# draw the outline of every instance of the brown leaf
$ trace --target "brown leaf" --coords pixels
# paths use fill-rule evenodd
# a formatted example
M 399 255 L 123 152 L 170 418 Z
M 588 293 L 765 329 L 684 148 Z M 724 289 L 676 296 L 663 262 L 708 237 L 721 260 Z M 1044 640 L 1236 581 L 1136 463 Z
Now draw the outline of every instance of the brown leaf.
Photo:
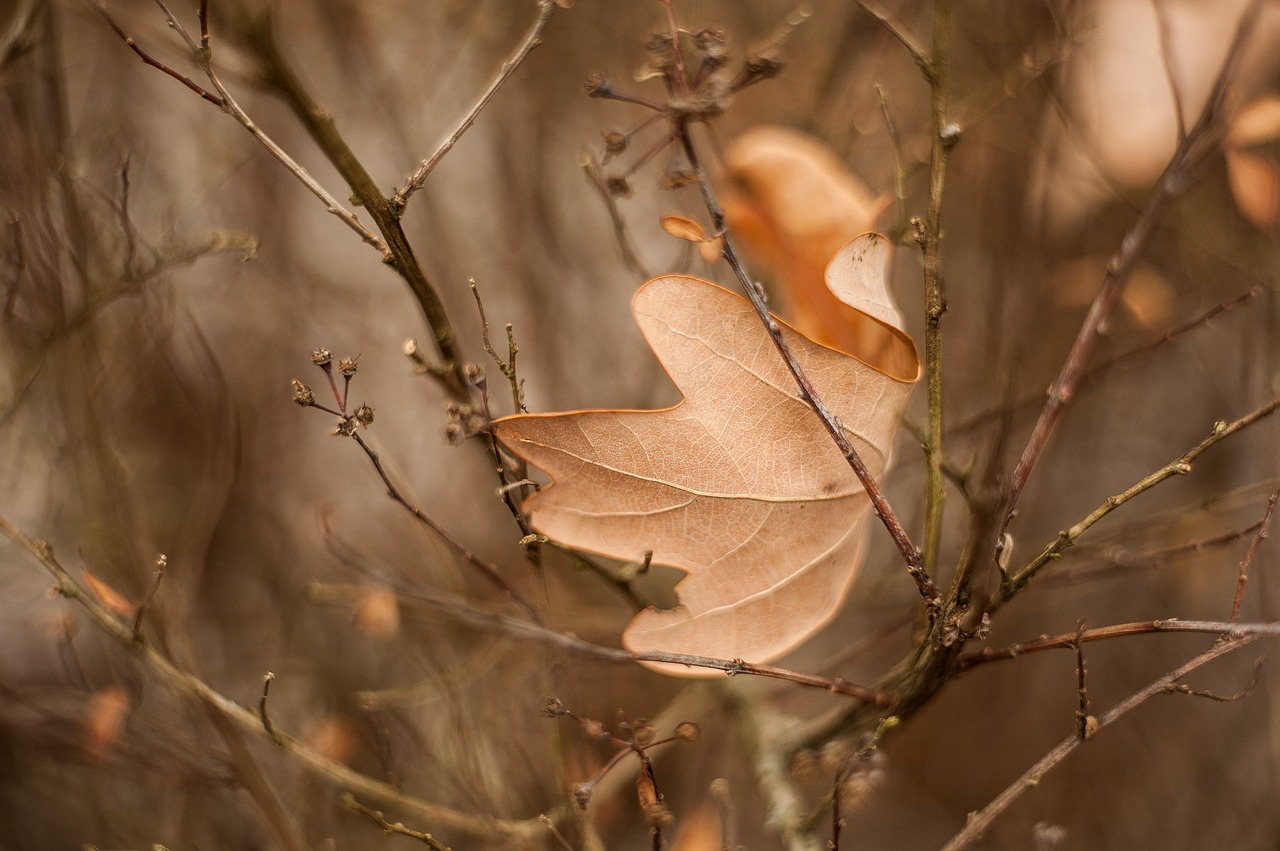
M 826 265 L 853 235 L 874 229 L 876 220 L 889 202 L 888 196 L 876 197 L 827 146 L 814 137 L 786 128 L 763 125 L 737 138 L 726 152 L 722 197 L 728 228 L 773 279 L 788 309 L 787 318 L 801 333 L 822 344 L 838 348 L 873 363 L 894 345 L 879 324 L 872 322 L 834 297 L 823 282 Z
M 632 308 L 642 332 L 685 399 L 663 411 L 596 411 L 508 417 L 495 424 L 498 437 L 518 455 L 549 473 L 553 483 L 525 502 L 536 529 L 571 546 L 625 560 L 638 560 L 651 549 L 653 562 L 676 567 L 690 574 L 677 586 L 682 606 L 672 611 L 643 610 L 628 626 L 622 641 L 634 651 L 658 650 L 765 661 L 783 654 L 814 633 L 835 614 L 860 565 L 869 502 L 859 482 L 799 392 L 748 301 L 695 277 L 670 276 L 649 281 L 634 296 Z M 893 437 L 920 365 L 885 285 L 890 249 L 888 238 L 867 233 L 848 245 L 830 266 L 834 286 L 875 316 L 899 351 L 885 360 L 895 367 L 891 374 L 808 340 L 784 325 L 783 331 L 801 365 L 828 406 L 837 415 L 874 476 L 880 477 L 889 463 Z M 697 676 L 711 673 L 672 666 L 667 673 Z

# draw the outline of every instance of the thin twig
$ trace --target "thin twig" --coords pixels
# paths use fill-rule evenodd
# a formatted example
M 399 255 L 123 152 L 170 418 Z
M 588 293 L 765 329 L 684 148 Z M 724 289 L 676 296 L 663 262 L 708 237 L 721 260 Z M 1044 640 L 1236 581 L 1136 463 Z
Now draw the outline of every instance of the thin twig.
M 264 732 L 278 745 L 283 745 L 283 741 L 276 729 L 268 714 L 267 705 L 270 686 L 276 676 L 274 672 L 268 671 L 262 678 L 263 685 L 258 704 L 258 713 Z
M 426 514 L 407 498 L 392 481 L 381 461 L 379 454 L 357 433 L 352 433 L 352 437 L 369 458 L 385 487 L 388 495 L 439 536 L 446 545 L 465 560 L 480 570 L 485 577 L 515 603 L 533 620 L 539 621 L 537 610 L 514 590 L 502 576 L 496 566 L 475 554 L 449 534 L 445 529 Z
M 857 6 L 877 21 L 880 26 L 903 46 L 916 64 L 927 74 L 929 73 L 930 61 L 924 49 L 915 39 L 891 14 L 863 0 L 857 0 Z
M 781 331 L 781 326 L 768 310 L 763 288 L 750 277 L 738 256 L 728 232 L 724 213 L 713 193 L 686 126 L 678 125 L 678 138 L 697 180 L 715 232 L 723 237 L 723 256 L 730 266 L 797 385 L 802 400 L 813 409 L 859 480 L 868 496 L 873 510 L 888 531 L 904 560 L 907 568 L 931 617 L 941 607 L 941 596 L 936 585 L 924 567 L 921 552 L 913 543 L 837 418 L 817 395 L 809 379 L 800 366 Z
M 142 624 L 145 614 L 151 605 L 164 577 L 168 561 L 166 554 L 160 554 L 157 560 L 153 584 L 149 590 L 138 605 L 132 625 L 131 631 L 136 640 L 140 635 Z
M 1000 648 L 986 648 L 961 654 L 956 661 L 956 672 L 961 673 L 987 663 L 1015 659 L 1031 653 L 1062 649 L 1072 649 L 1078 644 L 1110 640 L 1126 637 L 1164 633 L 1189 633 L 1213 635 L 1228 641 L 1248 637 L 1280 637 L 1280 622 L 1260 623 L 1237 623 L 1221 621 L 1200 621 L 1171 618 L 1118 624 L 1050 636 L 1044 636 Z
M 1170 23 L 1163 0 L 1151 0 L 1156 19 L 1162 62 L 1173 103 L 1177 132 L 1177 140 L 1180 144 L 1187 136 L 1181 90 L 1173 67 L 1172 34 Z
M 350 792 L 343 792 L 338 797 L 339 802 L 346 808 L 364 815 L 370 819 L 382 829 L 386 835 L 396 834 L 416 839 L 426 845 L 434 851 L 449 851 L 448 847 L 434 838 L 431 834 L 412 829 L 399 822 L 388 822 L 382 812 L 371 809 L 362 804 Z
M 1260 544 L 1267 538 L 1269 528 L 1280 494 L 1280 487 L 1270 495 L 1264 515 L 1246 553 L 1239 566 L 1239 575 L 1233 603 L 1230 621 L 1235 624 L 1239 619 L 1245 587 L 1249 570 Z
M 465 361 L 445 307 L 408 239 L 396 210 L 338 129 L 333 113 L 311 95 L 281 51 L 268 15 L 242 19 L 244 40 L 256 56 L 263 78 L 291 109 L 328 160 L 347 183 L 353 195 L 368 213 L 381 233 L 384 258 L 410 288 L 432 333 L 433 342 L 442 362 L 439 374 L 442 387 L 458 402 L 469 403 L 473 401 L 464 371 Z
M 224 716 L 237 727 L 254 735 L 267 736 L 260 715 L 218 692 L 196 676 L 177 667 L 150 644 L 135 639 L 129 625 L 107 608 L 57 561 L 47 543 L 33 541 L 0 514 L 0 532 L 28 551 L 54 578 L 58 592 L 79 604 L 101 628 L 138 655 L 146 664 L 153 675 L 176 693 L 198 701 Z M 531 841 L 542 834 L 542 828 L 536 819 L 519 821 L 498 819 L 466 813 L 412 796 L 319 754 L 295 738 L 276 728 L 276 740 L 282 750 L 300 765 L 370 799 L 401 809 L 447 829 L 477 837 L 501 836 Z
M 921 248 L 925 296 L 925 348 L 924 367 L 927 401 L 925 520 L 923 547 L 923 567 L 931 574 L 936 572 L 941 540 L 942 514 L 945 491 L 942 480 L 943 444 L 942 347 L 941 324 L 947 308 L 941 272 L 942 206 L 946 170 L 950 152 L 960 138 L 959 127 L 948 122 L 946 75 L 949 60 L 949 43 L 951 23 L 951 0 L 934 0 L 933 43 L 928 64 L 923 70 L 931 92 L 930 130 L 931 144 L 927 215 L 917 231 L 917 240 Z M 966 560 L 953 579 L 952 596 L 961 607 L 967 604 L 968 578 L 971 561 Z
M 1205 451 L 1228 437 L 1271 414 L 1280 406 L 1280 396 L 1234 422 L 1219 421 L 1202 441 L 1175 460 L 1147 476 L 1124 491 L 1108 498 L 1088 515 L 1069 529 L 1062 532 L 1029 563 L 1002 581 L 989 609 L 992 613 L 1005 604 L 1019 591 L 1047 564 L 1055 560 L 1092 526 L 1120 506 L 1169 478 L 1191 472 L 1193 463 Z
M 652 277 L 652 273 L 638 257 L 626 221 L 594 155 L 584 154 L 578 159 L 587 179 L 606 205 L 614 233 L 624 263 L 630 271 L 646 279 Z
M 894 159 L 894 185 L 895 205 L 897 212 L 897 222 L 894 235 L 896 239 L 904 239 L 910 228 L 907 204 L 907 174 L 900 137 L 889 108 L 888 96 L 883 86 L 877 82 L 874 86 L 885 123 Z
M 1227 88 L 1244 51 L 1244 44 L 1256 28 L 1255 24 L 1263 5 L 1262 0 L 1252 0 L 1240 19 L 1233 39 L 1216 81 L 1200 117 L 1178 147 L 1145 208 L 1130 228 L 1109 263 L 1104 278 L 1045 404 L 1008 484 L 1005 513 L 1000 532 L 1004 532 L 1012 520 L 1021 494 L 1057 426 L 1063 412 L 1072 399 L 1088 359 L 1119 297 L 1121 286 L 1139 260 L 1171 203 L 1191 186 L 1193 173 L 1217 147 L 1219 118 L 1226 96 Z
M 996 819 L 1004 811 L 1025 792 L 1041 782 L 1046 774 L 1061 763 L 1086 741 L 1073 733 L 1054 748 L 981 810 L 970 815 L 964 827 L 943 847 L 942 851 L 958 851 L 976 841 Z M 1218 644 L 1137 692 L 1098 718 L 1096 728 L 1099 731 L 1111 725 L 1154 696 L 1176 690 L 1178 680 L 1207 663 L 1256 641 L 1258 636 L 1246 636 L 1237 640 Z
M 402 214 L 411 196 L 423 186 L 430 173 L 467 131 L 498 90 L 519 66 L 533 49 L 541 44 L 541 35 L 557 7 L 553 0 L 539 0 L 539 12 L 531 28 L 512 54 L 503 64 L 494 78 L 449 136 L 432 155 L 422 162 L 403 187 L 396 190 L 391 199 L 391 207 L 397 216 Z
M 176 75 L 144 51 L 127 35 L 106 10 L 101 0 L 93 0 L 104 18 L 131 49 L 147 63 L 175 77 L 236 120 L 256 139 L 310 191 L 325 204 L 326 209 L 342 221 L 366 243 L 377 249 L 386 261 L 390 256 L 387 245 L 363 224 L 312 177 L 309 172 L 282 149 L 250 118 L 225 88 L 210 65 L 208 48 L 195 50 L 195 57 L 217 94 L 207 92 L 181 75 Z M 190 44 L 190 38 L 185 29 L 166 9 L 171 25 Z
M 1164 345 L 1171 343 L 1190 332 L 1206 326 L 1215 318 L 1259 296 L 1264 290 L 1261 284 L 1255 284 L 1243 293 L 1224 300 L 1203 313 L 1173 328 L 1167 330 L 1155 339 L 1114 356 L 1086 370 L 1081 376 L 1078 386 L 1083 387 L 1101 375 L 1119 366 L 1148 356 Z M 965 433 L 1005 414 L 1005 407 L 980 413 L 950 427 L 949 432 L 953 434 Z M 1043 394 L 1039 393 L 1020 399 L 1012 404 L 1013 409 L 1018 411 L 1043 405 Z
M 554 649 L 604 661 L 628 663 L 639 662 L 659 663 L 721 671 L 730 676 L 744 675 L 778 679 L 846 696 L 870 705 L 888 707 L 895 704 L 895 696 L 848 682 L 842 678 L 813 675 L 774 666 L 754 664 L 740 659 L 729 659 L 654 651 L 639 653 L 592 643 L 570 634 L 555 631 L 539 624 L 475 608 L 463 599 L 420 589 L 395 587 L 396 594 L 405 601 L 424 605 L 455 621 L 517 639 L 540 642 Z M 339 602 L 351 600 L 349 586 L 316 583 L 310 589 L 314 598 Z
M 1085 621 L 1081 618 L 1078 622 L 1073 644 L 1076 660 L 1077 688 L 1077 699 L 1076 724 L 1077 734 L 1080 739 L 1090 739 L 1096 732 L 1096 719 L 1089 714 L 1089 702 L 1086 683 L 1087 669 L 1083 651 L 1083 642 L 1081 637 L 1084 631 L 1084 625 Z
M 223 110 L 227 107 L 224 99 L 208 91 L 197 84 L 189 77 L 177 71 L 153 57 L 139 46 L 132 36 L 128 35 L 109 13 L 106 8 L 104 0 L 93 0 L 94 4 L 106 21 L 130 49 L 146 64 L 157 69 L 176 80 L 207 101 Z

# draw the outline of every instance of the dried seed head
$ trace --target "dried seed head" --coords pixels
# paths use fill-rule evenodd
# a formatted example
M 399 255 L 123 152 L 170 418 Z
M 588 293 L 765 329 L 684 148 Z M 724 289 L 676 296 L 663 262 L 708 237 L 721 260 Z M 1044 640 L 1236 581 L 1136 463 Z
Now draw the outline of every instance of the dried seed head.
M 344 376 L 348 378 L 356 374 L 358 367 L 357 361 L 361 355 L 348 358 L 343 358 L 339 361 L 338 366 L 339 372 Z
M 783 69 L 783 60 L 771 51 L 763 51 L 747 55 L 745 62 L 745 68 L 752 82 L 764 79 L 770 79 L 779 75 Z
M 374 411 L 372 407 L 362 403 L 354 413 L 353 418 L 358 425 L 363 428 L 367 428 L 373 422 L 374 416 Z
M 588 96 L 600 98 L 612 96 L 613 90 L 610 80 L 603 73 L 599 72 L 594 72 L 588 76 L 587 82 L 584 87 L 584 90 Z
M 688 721 L 682 721 L 675 729 L 675 735 L 684 741 L 695 742 L 699 740 L 700 736 L 700 726 L 694 722 Z
M 728 54 L 728 40 L 726 35 L 722 30 L 708 29 L 702 29 L 694 35 L 695 46 L 708 59 L 719 65 L 724 63 Z
M 318 348 L 312 352 L 313 363 L 318 366 L 326 366 L 332 361 L 333 357 L 332 351 L 325 348 Z
M 626 177 L 619 175 L 611 175 L 606 178 L 606 187 L 611 195 L 630 198 L 634 193 L 634 189 Z
M 638 745 L 642 747 L 646 747 L 652 743 L 656 738 L 656 731 L 652 721 L 648 719 L 641 718 L 635 720 L 632 724 L 632 740 Z
M 676 147 L 673 151 L 670 163 L 664 173 L 663 179 L 660 185 L 661 189 L 677 189 L 697 182 L 697 176 L 690 166 L 686 157 Z
M 554 718 L 566 714 L 566 710 L 563 704 L 558 698 L 550 697 L 545 699 L 542 711 L 544 717 Z
M 604 726 L 599 720 L 588 720 L 583 723 L 584 730 L 589 737 L 604 740 L 610 737 L 609 733 L 605 730 Z
M 588 807 L 595 786 L 595 782 L 580 782 L 573 786 L 572 792 L 575 803 L 580 809 L 585 811 Z
M 333 436 L 350 437 L 355 434 L 358 424 L 354 417 L 347 417 L 340 420 L 333 433 Z
M 617 130 L 613 130 L 602 133 L 605 146 L 605 150 L 603 162 L 607 164 L 612 158 L 626 151 L 629 143 L 627 135 Z
M 297 404 L 304 407 L 312 405 L 315 400 L 315 394 L 307 385 L 296 379 L 292 380 L 293 396 L 293 401 Z
M 662 57 L 670 58 L 672 54 L 672 48 L 673 42 L 671 34 L 667 32 L 656 31 L 649 34 L 646 39 L 645 44 L 645 49 L 653 58 Z

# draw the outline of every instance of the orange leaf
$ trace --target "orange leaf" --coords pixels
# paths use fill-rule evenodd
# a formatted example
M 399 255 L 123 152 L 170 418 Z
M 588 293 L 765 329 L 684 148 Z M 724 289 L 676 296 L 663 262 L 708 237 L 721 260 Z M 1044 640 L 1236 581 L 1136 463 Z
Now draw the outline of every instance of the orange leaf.
M 93 693 L 88 702 L 83 722 L 84 747 L 89 757 L 99 761 L 107 758 L 118 742 L 123 733 L 132 701 L 126 691 L 121 686 L 108 686 Z
M 399 604 L 394 591 L 384 586 L 375 586 L 362 591 L 356 602 L 353 614 L 353 621 L 356 628 L 372 638 L 383 639 L 394 637 L 400 630 Z
M 98 578 L 85 568 L 81 572 L 85 583 L 104 606 L 119 615 L 126 619 L 133 618 L 136 612 L 136 607 L 125 597 L 104 581 Z
M 875 363 L 889 341 L 880 327 L 836 299 L 824 284 L 824 269 L 852 235 L 872 230 L 889 201 L 887 195 L 876 198 L 831 150 L 814 137 L 786 128 L 763 125 L 735 139 L 726 152 L 722 197 L 728 228 L 768 273 L 787 307 L 789 321 L 809 338 Z
M 708 236 L 698 221 L 682 216 L 670 214 L 662 216 L 660 223 L 663 230 L 674 237 L 696 243 L 703 243 L 708 241 Z
M 682 607 L 670 611 L 644 610 L 629 625 L 622 640 L 630 648 L 768 661 L 797 646 L 834 616 L 861 563 L 870 500 L 798 389 L 748 301 L 712 284 L 685 276 L 652 279 L 638 291 L 631 305 L 642 333 L 685 399 L 662 411 L 608 410 L 508 417 L 496 423 L 496 434 L 511 450 L 548 473 L 553 482 L 524 504 L 536 529 L 571 546 L 621 559 L 638 560 L 649 550 L 653 561 L 689 572 L 677 588 Z M 848 245 L 830 266 L 831 282 L 846 298 L 860 304 L 896 346 L 892 374 L 815 343 L 784 326 L 782 331 L 819 394 L 841 421 L 874 476 L 880 477 L 889 463 L 894 432 L 919 372 L 919 360 L 885 286 L 890 247 L 887 237 L 867 233 Z M 711 672 L 661 666 L 665 673 L 700 676 Z
M 1280 235 L 1280 164 L 1275 155 L 1275 143 L 1280 140 L 1280 98 L 1271 96 L 1255 101 L 1241 111 L 1232 122 L 1224 146 L 1229 185 L 1238 208 L 1244 218 L 1260 232 L 1270 235 Z

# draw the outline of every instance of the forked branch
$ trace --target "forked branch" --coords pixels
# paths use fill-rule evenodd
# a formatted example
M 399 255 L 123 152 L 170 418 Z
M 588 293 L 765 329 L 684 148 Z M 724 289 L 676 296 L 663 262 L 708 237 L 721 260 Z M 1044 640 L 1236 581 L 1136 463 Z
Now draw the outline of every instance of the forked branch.
M 1181 141 L 1145 208 L 1124 237 L 1119 248 L 1110 260 L 1101 285 L 1059 374 L 1049 391 L 1048 398 L 1010 479 L 1006 499 L 1006 514 L 1000 532 L 1008 528 L 1025 485 L 1046 447 L 1066 407 L 1071 401 L 1103 326 L 1115 307 L 1123 284 L 1139 261 L 1165 213 L 1174 201 L 1192 185 L 1195 172 L 1218 147 L 1220 120 L 1228 86 L 1241 59 L 1245 43 L 1254 30 L 1263 5 L 1262 0 L 1252 0 L 1240 19 L 1232 42 L 1207 102 L 1198 120 Z

